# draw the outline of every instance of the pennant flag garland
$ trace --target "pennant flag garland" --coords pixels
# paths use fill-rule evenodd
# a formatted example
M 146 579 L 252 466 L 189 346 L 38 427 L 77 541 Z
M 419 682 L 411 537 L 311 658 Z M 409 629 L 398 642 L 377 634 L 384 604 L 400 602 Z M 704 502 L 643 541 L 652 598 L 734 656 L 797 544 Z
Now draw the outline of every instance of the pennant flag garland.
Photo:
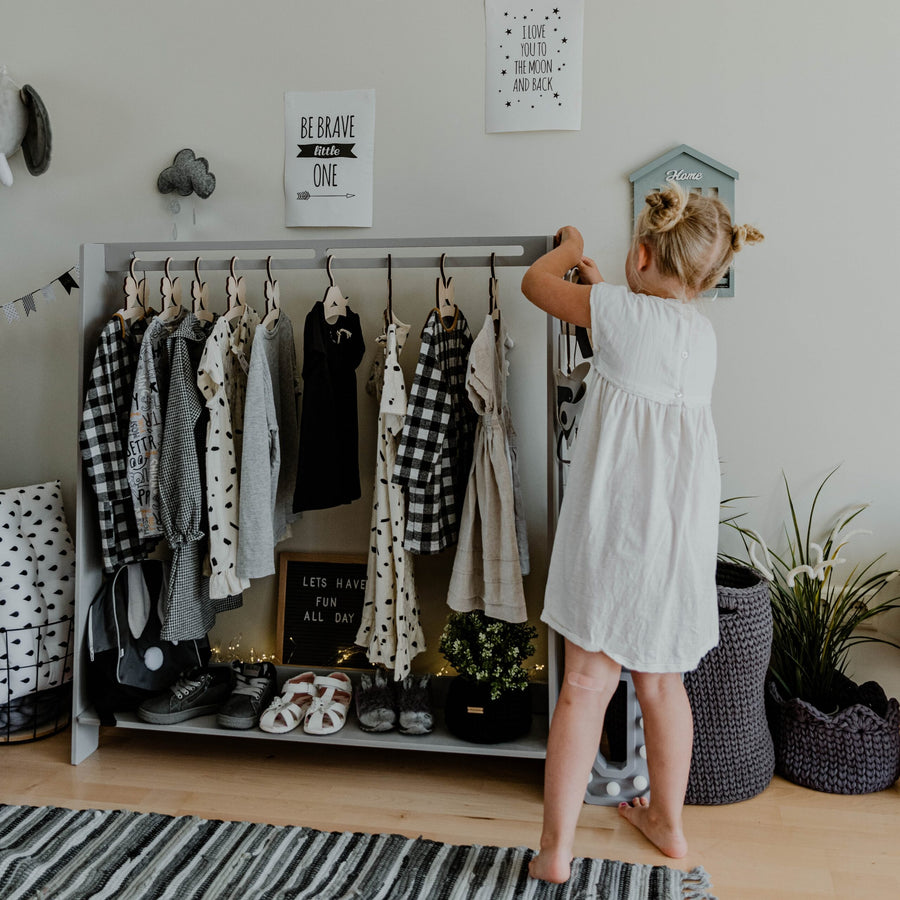
M 78 285 L 75 281 L 70 272 L 65 272 L 57 279 L 69 295 L 73 288 L 78 288 Z
M 54 285 L 59 284 L 65 291 L 67 295 L 71 295 L 72 291 L 79 289 L 80 271 L 80 266 L 76 265 L 70 269 L 64 272 L 50 283 L 37 290 L 29 292 L 15 300 L 3 304 L 2 309 L 8 324 L 12 324 L 21 318 L 16 305 L 21 302 L 26 318 L 33 312 L 37 312 L 37 307 L 35 301 L 35 294 L 39 293 L 46 301 L 54 301 L 58 298 Z

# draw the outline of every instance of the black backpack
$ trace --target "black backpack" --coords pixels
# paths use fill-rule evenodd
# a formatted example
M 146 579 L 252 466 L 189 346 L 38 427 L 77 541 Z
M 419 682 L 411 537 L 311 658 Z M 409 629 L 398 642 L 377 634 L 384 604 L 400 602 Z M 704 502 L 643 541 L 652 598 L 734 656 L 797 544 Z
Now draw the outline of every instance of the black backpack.
M 115 712 L 135 710 L 142 701 L 164 690 L 176 682 L 182 672 L 193 667 L 206 665 L 211 654 L 208 639 L 173 642 L 162 640 L 160 610 L 167 594 L 168 564 L 162 560 L 148 559 L 123 565 L 101 585 L 89 608 L 86 635 L 88 648 L 87 689 L 89 698 L 103 725 L 115 725 Z

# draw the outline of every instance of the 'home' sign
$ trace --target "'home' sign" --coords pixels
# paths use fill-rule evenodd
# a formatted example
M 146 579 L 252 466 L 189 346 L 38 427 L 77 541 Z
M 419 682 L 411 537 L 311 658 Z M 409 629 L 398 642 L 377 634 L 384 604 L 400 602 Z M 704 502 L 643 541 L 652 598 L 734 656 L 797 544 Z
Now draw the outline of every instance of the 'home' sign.
M 707 196 L 717 196 L 727 205 L 734 219 L 735 182 L 738 178 L 738 172 L 686 145 L 682 144 L 634 172 L 629 176 L 633 186 L 633 222 L 644 205 L 646 194 L 663 188 L 667 181 L 675 181 L 686 191 L 700 193 Z M 734 297 L 734 272 L 732 267 L 714 289 L 719 297 Z

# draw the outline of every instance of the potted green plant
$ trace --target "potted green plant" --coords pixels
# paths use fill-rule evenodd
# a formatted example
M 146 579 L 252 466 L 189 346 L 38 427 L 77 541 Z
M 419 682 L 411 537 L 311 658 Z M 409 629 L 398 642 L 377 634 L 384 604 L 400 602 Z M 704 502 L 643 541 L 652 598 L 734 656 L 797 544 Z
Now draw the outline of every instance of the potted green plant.
M 451 613 L 441 635 L 440 651 L 458 674 L 450 683 L 445 704 L 445 719 L 449 731 L 462 739 L 478 743 L 497 743 L 516 739 L 530 731 L 532 716 L 532 701 L 529 686 L 529 671 L 521 665 L 535 650 L 536 628 L 527 623 L 511 623 L 489 618 L 479 611 L 464 613 Z
M 788 547 L 779 554 L 772 551 L 756 531 L 735 523 L 753 565 L 769 580 L 773 619 L 773 635 L 767 692 L 769 718 L 775 746 L 776 771 L 798 784 L 832 793 L 867 793 L 888 787 L 900 777 L 900 707 L 873 682 L 858 686 L 846 676 L 849 651 L 857 644 L 874 641 L 899 646 L 888 639 L 858 630 L 865 622 L 899 606 L 900 597 L 885 597 L 898 571 L 877 569 L 885 554 L 847 569 L 841 554 L 852 537 L 865 532 L 849 527 L 866 508 L 864 504 L 841 515 L 816 541 L 813 536 L 815 510 L 821 494 L 836 469 L 823 478 L 813 498 L 805 525 L 802 529 L 788 481 L 784 476 L 790 522 L 784 527 Z

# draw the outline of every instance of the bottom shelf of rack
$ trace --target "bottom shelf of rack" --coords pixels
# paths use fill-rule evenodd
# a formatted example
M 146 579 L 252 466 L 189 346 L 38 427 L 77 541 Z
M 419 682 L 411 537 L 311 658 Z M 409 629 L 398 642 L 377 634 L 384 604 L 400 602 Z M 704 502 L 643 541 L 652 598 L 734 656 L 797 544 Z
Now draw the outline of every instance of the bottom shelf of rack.
M 464 741 L 451 734 L 443 724 L 443 710 L 437 709 L 435 729 L 428 735 L 405 735 L 395 731 L 376 733 L 364 732 L 352 718 L 337 734 L 322 736 L 306 734 L 301 727 L 285 734 L 272 734 L 256 728 L 243 730 L 223 728 L 217 724 L 215 715 L 200 716 L 180 723 L 162 726 L 144 722 L 133 713 L 117 713 L 115 727 L 181 734 L 213 735 L 223 738 L 233 737 L 285 742 L 426 751 L 465 754 L 530 758 L 545 758 L 549 717 L 535 713 L 529 734 L 516 740 L 497 744 L 481 744 Z M 93 710 L 88 709 L 76 716 L 76 726 L 98 727 L 102 724 Z

